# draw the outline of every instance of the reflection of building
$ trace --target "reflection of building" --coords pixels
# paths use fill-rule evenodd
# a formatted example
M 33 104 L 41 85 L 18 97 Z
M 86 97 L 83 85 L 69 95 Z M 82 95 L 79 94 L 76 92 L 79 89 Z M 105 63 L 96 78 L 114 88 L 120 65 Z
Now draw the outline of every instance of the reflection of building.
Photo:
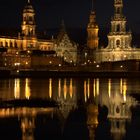
M 35 119 L 32 115 L 32 117 L 27 117 L 21 118 L 21 124 L 22 136 L 22 140 L 34 140 L 34 135 L 35 123 Z
M 64 118 L 66 119 L 69 114 L 71 110 L 75 109 L 77 105 L 77 101 L 76 94 L 74 92 L 73 79 L 70 79 L 70 81 L 66 79 L 64 79 L 63 84 L 61 78 L 60 80 L 59 78 L 58 85 L 58 95 L 57 100 L 59 104 L 59 108 Z
M 137 102 L 133 97 L 129 96 L 127 92 L 132 88 L 127 86 L 129 85 L 128 84 L 126 79 L 119 79 L 121 80 L 115 79 L 106 79 L 102 80 L 96 79 L 90 80 L 92 79 L 88 79 L 84 81 L 84 93 L 85 101 L 87 104 L 89 100 L 94 100 L 94 104 L 89 104 L 89 106 L 87 106 L 87 110 L 88 124 L 90 124 L 91 127 L 89 127 L 90 129 L 91 135 L 92 136 L 94 136 L 94 133 L 96 121 L 96 116 L 98 113 L 98 109 L 96 105 L 99 104 L 102 106 L 104 106 L 105 105 L 108 109 L 108 119 L 110 120 L 111 126 L 111 134 L 113 135 L 114 139 L 115 140 L 123 140 L 121 139 L 125 136 L 126 130 L 126 122 L 132 121 L 131 120 L 131 107 L 136 105 L 138 103 Z M 94 129 L 91 129 L 92 128 L 94 128 Z
M 98 124 L 98 106 L 93 103 L 90 103 L 87 107 L 87 126 L 88 124 L 89 134 L 90 140 L 94 140 L 95 136 L 95 131 Z
M 128 86 L 127 88 L 127 83 L 126 79 L 120 79 L 119 84 L 113 84 L 113 83 L 110 78 L 108 81 L 108 85 L 107 85 L 103 88 L 102 86 L 102 91 L 100 91 L 100 101 L 99 101 L 101 105 L 106 105 L 108 109 L 108 117 L 111 123 L 111 133 L 113 134 L 114 140 L 120 140 L 125 136 L 126 128 L 126 122 L 131 120 L 131 112 L 130 108 L 133 106 L 135 106 L 137 102 L 133 98 L 128 95 L 127 94 Z
M 35 12 L 32 5 L 31 6 L 30 0 L 28 0 L 28 2 L 24 8 L 23 13 L 23 17 L 21 27 L 21 33 L 17 33 L 19 34 L 16 36 L 0 36 L 0 52 L 3 52 L 4 56 L 4 59 L 3 66 L 9 66 L 7 67 L 16 66 L 24 66 L 29 67 L 32 59 L 30 59 L 30 55 L 31 55 L 33 50 L 38 50 L 43 51 L 46 53 L 42 53 L 43 57 L 43 59 L 45 55 L 47 55 L 47 58 L 42 61 L 48 61 L 46 60 L 51 52 L 51 51 L 55 51 L 56 54 L 53 54 L 53 56 L 56 56 L 57 54 L 63 58 L 66 57 L 70 59 L 68 61 L 76 62 L 77 56 L 77 48 L 76 44 L 72 44 L 66 33 L 65 32 L 61 40 L 58 40 L 57 41 L 56 48 L 58 49 L 55 49 L 55 45 L 56 41 L 55 39 L 48 39 L 50 40 L 44 39 L 39 39 L 37 36 L 36 27 L 35 16 Z M 39 55 L 42 52 L 38 52 Z M 46 63 L 45 62 L 42 64 L 44 65 Z M 49 63 L 47 62 L 46 62 L 47 65 Z M 5 49 L 5 50 L 3 49 L 4 47 Z
M 19 121 L 20 121 L 22 136 L 22 140 L 34 140 L 34 135 L 35 123 L 35 119 L 37 115 L 37 114 L 41 113 L 46 114 L 51 114 L 51 116 L 54 116 L 52 115 L 55 111 L 55 108 L 42 108 L 40 107 L 36 108 L 22 107 L 10 108 L 12 107 L 8 108 L 7 107 L 5 108 L 1 108 L 0 111 L 0 118 L 5 118 L 16 117 L 14 116 L 18 117 Z
M 94 140 L 95 136 L 95 131 L 97 127 L 98 123 L 98 103 L 99 87 L 99 79 L 93 79 L 95 80 L 87 79 L 85 80 L 84 81 L 84 101 L 86 102 L 87 106 L 87 124 L 89 131 L 89 136 L 90 140 Z
M 102 48 L 98 50 L 95 51 L 96 57 L 96 61 L 100 62 L 105 61 L 117 61 L 133 59 L 140 59 L 140 49 L 133 48 L 131 45 L 132 36 L 131 32 L 128 32 L 126 28 L 126 22 L 127 22 L 126 18 L 123 14 L 122 12 L 123 10 L 123 0 L 114 0 L 114 4 L 115 12 L 113 18 L 112 16 L 111 25 L 111 30 L 109 34 L 108 35 L 108 45 L 106 48 Z

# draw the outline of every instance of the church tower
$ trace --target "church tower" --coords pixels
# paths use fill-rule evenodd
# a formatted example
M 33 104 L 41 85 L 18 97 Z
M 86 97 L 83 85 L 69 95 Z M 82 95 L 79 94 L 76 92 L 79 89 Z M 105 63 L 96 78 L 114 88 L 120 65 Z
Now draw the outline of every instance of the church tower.
M 111 30 L 109 34 L 108 35 L 108 46 L 107 48 L 115 50 L 119 50 L 119 49 L 123 50 L 131 48 L 131 43 L 132 37 L 131 32 L 127 32 L 126 25 L 126 17 L 124 17 L 123 12 L 123 0 L 114 0 L 114 16 L 112 17 L 111 24 Z
M 25 7 L 23 11 L 23 19 L 21 27 L 22 31 L 22 33 L 23 37 L 28 38 L 35 38 L 36 36 L 36 32 L 35 28 L 36 30 L 35 17 L 35 13 L 33 8 L 30 2 L 30 0 L 28 0 L 28 2 Z
M 99 40 L 98 34 L 99 28 L 96 22 L 96 16 L 95 11 L 92 10 L 90 14 L 89 21 L 87 28 L 88 37 L 87 38 L 87 46 L 91 49 L 97 49 L 98 48 Z

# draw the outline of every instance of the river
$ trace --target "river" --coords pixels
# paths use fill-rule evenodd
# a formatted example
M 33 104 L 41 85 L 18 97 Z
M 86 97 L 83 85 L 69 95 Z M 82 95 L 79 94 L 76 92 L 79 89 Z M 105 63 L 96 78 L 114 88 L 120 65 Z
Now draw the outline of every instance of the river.
M 51 107 L 35 106 L 29 107 L 19 104 L 21 105 L 5 106 L 0 106 L 0 139 L 3 140 L 9 139 L 20 140 L 44 140 L 48 139 L 53 140 L 53 139 L 70 140 L 70 139 L 77 140 L 103 140 L 135 140 L 139 139 L 140 127 L 140 109 L 139 105 L 140 97 L 140 80 L 135 78 L 136 79 L 112 78 L 47 78 L 15 78 L 7 79 L 2 78 L 4 79 L 0 79 L 0 98 L 1 102 L 5 101 L 18 100 L 29 100 L 36 99 L 50 101 L 54 101 L 59 105 L 56 107 Z

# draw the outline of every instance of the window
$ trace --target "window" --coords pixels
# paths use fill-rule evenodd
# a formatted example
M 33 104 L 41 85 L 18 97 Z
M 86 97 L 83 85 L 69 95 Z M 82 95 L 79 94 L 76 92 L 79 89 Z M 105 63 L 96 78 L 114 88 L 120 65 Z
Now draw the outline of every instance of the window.
M 10 46 L 12 49 L 13 45 L 12 42 L 10 42 Z
M 117 28 L 117 30 L 115 31 L 120 32 L 120 25 L 118 23 Z
M 116 108 L 116 113 L 120 113 L 120 110 L 118 106 Z
M 14 43 L 15 46 L 13 47 L 17 48 L 17 42 Z
M 119 47 L 120 45 L 120 40 L 117 40 L 116 42 L 116 46 Z
M 3 47 L 3 42 L 0 42 L 0 47 Z
M 5 42 L 5 47 L 8 47 L 8 42 Z

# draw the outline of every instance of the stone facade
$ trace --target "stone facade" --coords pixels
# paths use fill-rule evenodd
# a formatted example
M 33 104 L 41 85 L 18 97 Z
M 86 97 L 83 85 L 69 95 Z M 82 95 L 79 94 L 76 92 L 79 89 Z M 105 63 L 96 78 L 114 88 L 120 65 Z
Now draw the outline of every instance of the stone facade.
M 95 59 L 97 62 L 120 61 L 125 60 L 140 59 L 140 49 L 136 48 L 133 47 L 131 42 L 132 40 L 132 36 L 131 32 L 127 31 L 126 26 L 126 22 L 127 22 L 126 18 L 123 14 L 122 12 L 123 10 L 123 1 L 121 0 L 114 0 L 114 7 L 115 11 L 114 15 L 111 20 L 111 30 L 109 34 L 108 35 L 108 45 L 106 48 L 102 48 L 95 51 Z

